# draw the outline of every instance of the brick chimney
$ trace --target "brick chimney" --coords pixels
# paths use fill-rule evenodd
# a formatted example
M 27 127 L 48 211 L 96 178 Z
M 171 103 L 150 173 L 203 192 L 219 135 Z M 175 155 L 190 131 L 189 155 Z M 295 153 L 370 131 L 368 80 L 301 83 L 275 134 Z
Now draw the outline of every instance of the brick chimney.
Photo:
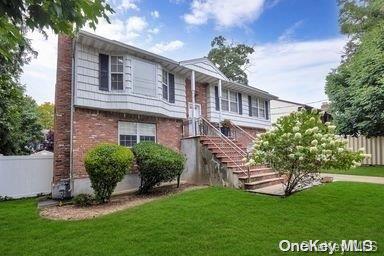
M 54 131 L 54 154 L 53 173 L 52 196 L 54 198 L 61 198 L 70 196 L 69 188 L 70 188 L 70 161 L 71 125 L 71 119 L 72 75 L 72 65 L 73 43 L 73 38 L 63 35 L 58 35 L 57 64 L 57 69 L 55 91 Z

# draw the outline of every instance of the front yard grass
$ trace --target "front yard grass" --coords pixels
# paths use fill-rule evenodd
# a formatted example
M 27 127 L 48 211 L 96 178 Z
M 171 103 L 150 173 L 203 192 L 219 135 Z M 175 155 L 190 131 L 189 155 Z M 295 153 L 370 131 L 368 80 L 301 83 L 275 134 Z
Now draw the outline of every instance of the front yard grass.
M 286 239 L 297 242 L 311 239 L 316 240 L 339 241 L 343 239 L 377 240 L 379 249 L 378 255 L 383 255 L 384 249 L 384 203 L 384 186 L 372 184 L 338 182 L 311 188 L 285 199 L 274 197 L 257 195 L 238 190 L 215 187 L 186 192 L 130 209 L 95 219 L 78 221 L 57 221 L 42 219 L 38 214 L 35 199 L 0 202 L 0 255 L 175 255 L 308 255 L 308 253 L 281 253 L 278 248 L 279 240 Z
M 361 167 L 354 168 L 347 170 L 335 170 L 337 169 L 331 170 L 324 170 L 325 173 L 342 174 L 351 175 L 370 176 L 384 177 L 384 166 L 359 166 Z

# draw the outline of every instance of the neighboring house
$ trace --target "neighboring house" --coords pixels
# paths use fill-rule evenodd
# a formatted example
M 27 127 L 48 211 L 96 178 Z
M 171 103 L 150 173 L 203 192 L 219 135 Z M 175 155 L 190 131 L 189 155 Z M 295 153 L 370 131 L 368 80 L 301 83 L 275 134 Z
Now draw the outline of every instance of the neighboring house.
M 267 92 L 231 81 L 223 74 L 206 58 L 202 58 L 178 62 L 123 43 L 81 31 L 74 39 L 59 35 L 58 42 L 57 77 L 55 100 L 55 126 L 53 196 L 72 195 L 88 191 L 90 184 L 83 163 L 85 153 L 93 146 L 101 142 L 117 143 L 130 147 L 142 141 L 154 141 L 180 151 L 183 138 L 196 136 L 203 132 L 201 124 L 203 118 L 218 128 L 220 121 L 227 119 L 231 120 L 235 128 L 251 137 L 269 128 L 271 124 L 270 115 L 270 100 L 278 98 Z M 123 190 L 136 187 L 140 180 L 137 175 L 128 175 L 117 189 Z M 250 142 L 238 140 L 243 144 Z
M 290 113 L 298 111 L 301 108 L 313 108 L 310 106 L 305 104 L 289 101 L 284 100 L 280 99 L 275 99 L 277 100 L 271 100 L 270 104 L 271 106 L 271 121 L 272 123 L 276 123 L 277 119 L 283 116 L 289 115 Z
M 270 109 L 271 113 L 271 122 L 275 124 L 279 117 L 286 116 L 303 108 L 310 109 L 314 108 L 314 107 L 301 103 L 283 100 L 281 99 L 273 99 L 275 100 L 271 100 L 270 105 L 271 105 Z M 332 119 L 331 115 L 327 112 L 326 111 L 323 120 L 324 122 L 329 121 Z M 320 109 L 318 110 L 322 110 L 324 109 Z

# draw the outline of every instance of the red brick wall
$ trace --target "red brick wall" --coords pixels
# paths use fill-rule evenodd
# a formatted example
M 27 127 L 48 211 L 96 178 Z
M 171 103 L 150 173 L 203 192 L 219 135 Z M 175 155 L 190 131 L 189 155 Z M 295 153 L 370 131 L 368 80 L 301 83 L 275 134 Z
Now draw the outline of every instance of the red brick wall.
M 204 118 L 208 117 L 207 116 L 207 84 L 196 83 L 196 92 L 195 90 L 196 98 L 195 97 L 196 103 L 202 104 L 201 105 L 201 113 Z M 188 79 L 187 78 L 185 82 L 186 84 L 186 101 L 187 117 L 189 112 L 188 109 L 188 103 L 193 101 L 192 100 L 191 83 L 192 82 Z
M 252 136 L 256 138 L 256 135 L 260 133 L 264 133 L 266 131 L 265 129 L 255 128 L 245 127 L 241 127 L 242 129 Z M 237 139 L 242 145 L 247 146 L 252 140 L 248 136 L 243 134 L 239 131 L 237 129 L 238 134 L 238 138 Z
M 58 180 L 69 178 L 70 166 L 70 133 L 71 99 L 72 60 L 72 39 L 66 36 L 58 35 L 58 42 L 57 71 L 55 94 L 55 103 L 54 126 L 54 168 L 53 181 L 55 184 Z
M 85 154 L 90 148 L 101 142 L 105 142 L 118 143 L 118 121 L 128 121 L 137 122 L 156 123 L 156 138 L 157 142 L 173 149 L 180 150 L 180 146 L 182 134 L 182 120 L 153 117 L 149 116 L 126 114 L 113 112 L 101 111 L 80 108 L 76 108 L 74 115 L 74 129 L 73 144 L 74 178 L 85 177 L 87 176 L 83 162 Z

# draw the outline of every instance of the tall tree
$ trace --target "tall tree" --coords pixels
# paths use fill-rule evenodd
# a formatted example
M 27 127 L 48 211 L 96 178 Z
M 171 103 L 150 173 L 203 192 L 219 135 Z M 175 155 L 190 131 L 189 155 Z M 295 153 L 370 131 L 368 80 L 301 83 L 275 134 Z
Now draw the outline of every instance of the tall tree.
M 220 71 L 233 81 L 235 81 L 247 85 L 248 83 L 247 75 L 245 71 L 250 62 L 249 57 L 254 51 L 253 47 L 243 44 L 227 43 L 227 40 L 222 36 L 218 36 L 213 39 L 211 43 L 212 49 L 208 52 L 208 57 L 213 63 L 217 65 Z
M 0 154 L 8 155 L 19 154 L 26 154 L 31 153 L 32 145 L 38 143 L 42 137 L 42 127 L 38 121 L 37 103 L 28 96 L 24 95 L 24 88 L 20 86 L 3 87 L 1 82 L 0 84 L 1 91 L 0 106 Z
M 0 52 L 0 56 L 6 59 L 11 59 L 13 52 L 18 45 L 25 43 L 25 33 L 28 29 L 32 31 L 36 30 L 46 35 L 46 30 L 51 29 L 56 33 L 74 34 L 80 28 L 87 24 L 94 29 L 100 17 L 109 21 L 107 14 L 113 12 L 112 8 L 103 0 L 97 0 L 93 1 L 85 0 L 13 0 L 11 1 L 0 1 L 0 41 L 1 45 Z
M 326 83 L 326 92 L 331 102 L 331 109 L 337 129 L 340 134 L 375 136 L 384 136 L 384 22 L 384 0 L 368 0 L 362 1 L 342 0 L 340 3 L 340 25 L 343 33 L 349 36 L 350 40 L 346 46 L 346 54 L 340 66 L 334 70 L 327 76 Z
M 51 102 L 46 102 L 38 106 L 37 110 L 38 112 L 38 116 L 39 122 L 43 128 L 43 129 L 47 129 L 49 130 L 53 128 L 54 116 L 54 104 L 50 103 Z
M 25 64 L 29 63 L 30 59 L 38 54 L 30 47 L 30 41 L 26 36 L 28 31 L 36 31 L 46 35 L 46 31 L 50 29 L 57 33 L 64 33 L 69 35 L 73 35 L 82 27 L 86 25 L 95 28 L 100 18 L 105 19 L 109 22 L 107 14 L 113 12 L 110 6 L 103 0 L 14 0 L 10 1 L 0 1 L 0 154 L 16 154 L 25 153 L 25 144 L 36 138 L 36 131 L 42 128 L 34 123 L 37 119 L 36 104 L 29 98 L 24 95 L 24 89 L 19 80 L 22 69 Z M 27 120 L 31 123 L 22 123 Z

